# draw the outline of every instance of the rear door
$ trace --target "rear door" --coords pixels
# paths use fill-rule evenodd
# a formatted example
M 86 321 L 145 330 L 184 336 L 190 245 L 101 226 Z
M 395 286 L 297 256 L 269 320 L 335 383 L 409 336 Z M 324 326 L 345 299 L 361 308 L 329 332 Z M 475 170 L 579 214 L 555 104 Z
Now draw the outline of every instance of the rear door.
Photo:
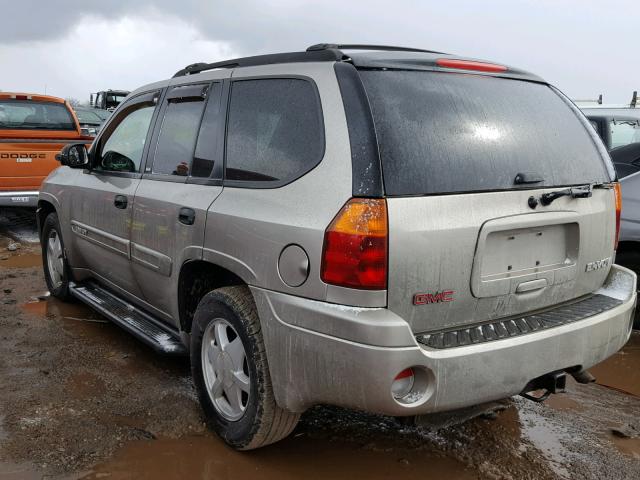
M 580 185 L 607 184 L 613 176 L 604 148 L 585 118 L 558 92 L 546 84 L 479 75 L 418 71 L 373 70 L 360 72 L 372 107 L 382 162 L 389 217 L 389 256 L 388 307 L 408 321 L 415 332 L 429 332 L 537 310 L 591 293 L 604 282 L 614 253 L 615 219 L 614 194 L 610 188 L 595 188 L 589 198 L 560 197 L 545 207 L 539 202 L 542 194 Z M 598 269 L 588 269 L 589 263 L 602 260 Z
M 224 132 L 223 80 L 170 87 L 165 97 L 156 130 L 153 135 L 145 173 L 136 192 L 131 237 L 131 256 L 134 275 L 146 302 L 167 320 L 178 326 L 179 316 L 177 292 L 180 270 L 185 262 L 201 259 L 207 210 L 222 191 L 222 167 L 223 149 L 222 140 Z

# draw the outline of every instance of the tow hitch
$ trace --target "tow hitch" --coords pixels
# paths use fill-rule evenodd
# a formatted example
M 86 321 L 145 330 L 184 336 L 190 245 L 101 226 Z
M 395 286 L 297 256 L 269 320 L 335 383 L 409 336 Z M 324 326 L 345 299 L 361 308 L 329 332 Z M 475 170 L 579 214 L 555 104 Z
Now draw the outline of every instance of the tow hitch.
M 551 394 L 562 393 L 565 391 L 566 383 L 566 375 L 564 371 L 559 371 L 547 374 L 530 381 L 520 394 L 523 397 L 529 400 L 539 403 L 545 401 Z M 544 390 L 543 394 L 539 396 L 533 395 L 530 393 L 537 390 Z

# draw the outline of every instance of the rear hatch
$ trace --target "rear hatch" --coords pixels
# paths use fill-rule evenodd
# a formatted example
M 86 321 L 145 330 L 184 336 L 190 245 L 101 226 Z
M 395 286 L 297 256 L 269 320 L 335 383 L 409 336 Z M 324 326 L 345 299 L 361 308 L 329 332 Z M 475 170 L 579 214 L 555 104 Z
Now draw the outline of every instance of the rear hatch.
M 432 332 L 538 310 L 590 294 L 603 284 L 613 258 L 616 228 L 614 191 L 610 187 L 612 169 L 604 148 L 584 118 L 558 91 L 543 83 L 476 74 L 399 70 L 363 70 L 359 71 L 369 98 L 377 133 L 388 205 L 389 239 L 388 308 L 409 322 L 414 332 Z M 587 185 L 594 187 L 589 198 L 561 196 L 545 207 L 540 204 L 541 194 Z
M 32 100 L 26 96 L 22 99 L 0 98 L 0 190 L 37 190 L 45 177 L 58 166 L 55 156 L 66 143 L 81 141 L 76 121 L 64 103 Z

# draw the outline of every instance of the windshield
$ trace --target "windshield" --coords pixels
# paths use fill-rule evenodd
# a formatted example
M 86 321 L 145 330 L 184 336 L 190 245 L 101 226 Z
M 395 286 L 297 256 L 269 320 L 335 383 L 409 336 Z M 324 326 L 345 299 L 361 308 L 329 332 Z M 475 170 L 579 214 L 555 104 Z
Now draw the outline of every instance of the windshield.
M 107 111 L 109 110 L 96 109 L 95 110 L 93 113 L 99 117 L 103 121 L 107 119 L 111 114 L 113 112 Z
M 361 70 L 360 74 L 371 105 L 383 168 L 385 191 L 390 195 L 415 195 L 571 185 L 611 181 L 594 134 L 590 133 L 588 126 L 559 94 L 546 84 L 476 75 L 418 71 L 378 70 Z M 516 184 L 515 178 L 520 172 L 540 182 Z
M 91 110 L 80 109 L 76 109 L 75 112 L 78 119 L 81 124 L 101 124 L 103 121 L 103 119 L 99 117 L 96 113 Z
M 44 102 L 25 100 L 0 100 L 0 129 L 48 130 L 75 130 L 76 127 L 72 116 L 64 104 L 51 102 Z

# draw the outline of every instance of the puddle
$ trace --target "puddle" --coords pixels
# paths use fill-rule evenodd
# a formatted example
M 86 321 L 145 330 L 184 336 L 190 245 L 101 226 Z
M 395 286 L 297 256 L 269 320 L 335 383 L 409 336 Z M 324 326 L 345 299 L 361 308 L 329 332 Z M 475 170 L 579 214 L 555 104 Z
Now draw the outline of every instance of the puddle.
M 582 411 L 583 409 L 582 405 L 573 399 L 571 398 L 570 394 L 564 394 L 560 393 L 560 394 L 551 395 L 543 404 L 546 405 L 556 410 L 563 411 Z
M 81 478 L 88 480 L 107 478 L 111 480 L 135 479 L 139 480 L 163 478 L 172 479 L 232 480 L 246 478 L 277 479 L 337 479 L 372 478 L 435 479 L 464 480 L 478 478 L 474 472 L 455 460 L 430 454 L 424 450 L 404 451 L 394 449 L 391 454 L 382 455 L 378 452 L 366 450 L 352 444 L 322 440 L 314 440 L 304 435 L 290 438 L 275 445 L 251 452 L 237 452 L 229 448 L 218 439 L 211 436 L 195 436 L 178 439 L 166 439 L 133 442 L 106 463 L 98 466 Z
M 609 438 L 618 450 L 624 454 L 629 455 L 636 459 L 640 459 L 640 438 L 621 438 L 610 434 Z
M 566 458 L 567 450 L 563 445 L 562 440 L 570 440 L 569 434 L 565 431 L 561 431 L 553 425 L 545 418 L 537 413 L 532 407 L 523 405 L 518 410 L 523 437 L 530 441 L 536 448 L 542 452 L 549 462 L 549 465 L 556 474 L 561 478 L 570 478 L 569 470 L 563 466 L 567 464 Z
M 633 332 L 629 341 L 622 350 L 600 364 L 593 367 L 589 370 L 596 378 L 596 383 L 640 397 L 640 332 Z
M 42 473 L 38 473 L 32 465 L 28 464 L 23 464 L 19 465 L 15 464 L 0 462 L 0 479 L 5 480 L 40 480 L 43 478 Z
M 85 305 L 78 303 L 66 303 L 49 296 L 45 300 L 30 302 L 23 305 L 23 309 L 30 314 L 44 318 L 49 317 L 56 317 L 71 321 L 81 321 L 91 323 L 108 323 L 108 321 Z
M 4 255 L 0 255 L 0 268 L 23 268 L 42 267 L 42 256 L 38 253 L 31 253 L 17 254 Z

